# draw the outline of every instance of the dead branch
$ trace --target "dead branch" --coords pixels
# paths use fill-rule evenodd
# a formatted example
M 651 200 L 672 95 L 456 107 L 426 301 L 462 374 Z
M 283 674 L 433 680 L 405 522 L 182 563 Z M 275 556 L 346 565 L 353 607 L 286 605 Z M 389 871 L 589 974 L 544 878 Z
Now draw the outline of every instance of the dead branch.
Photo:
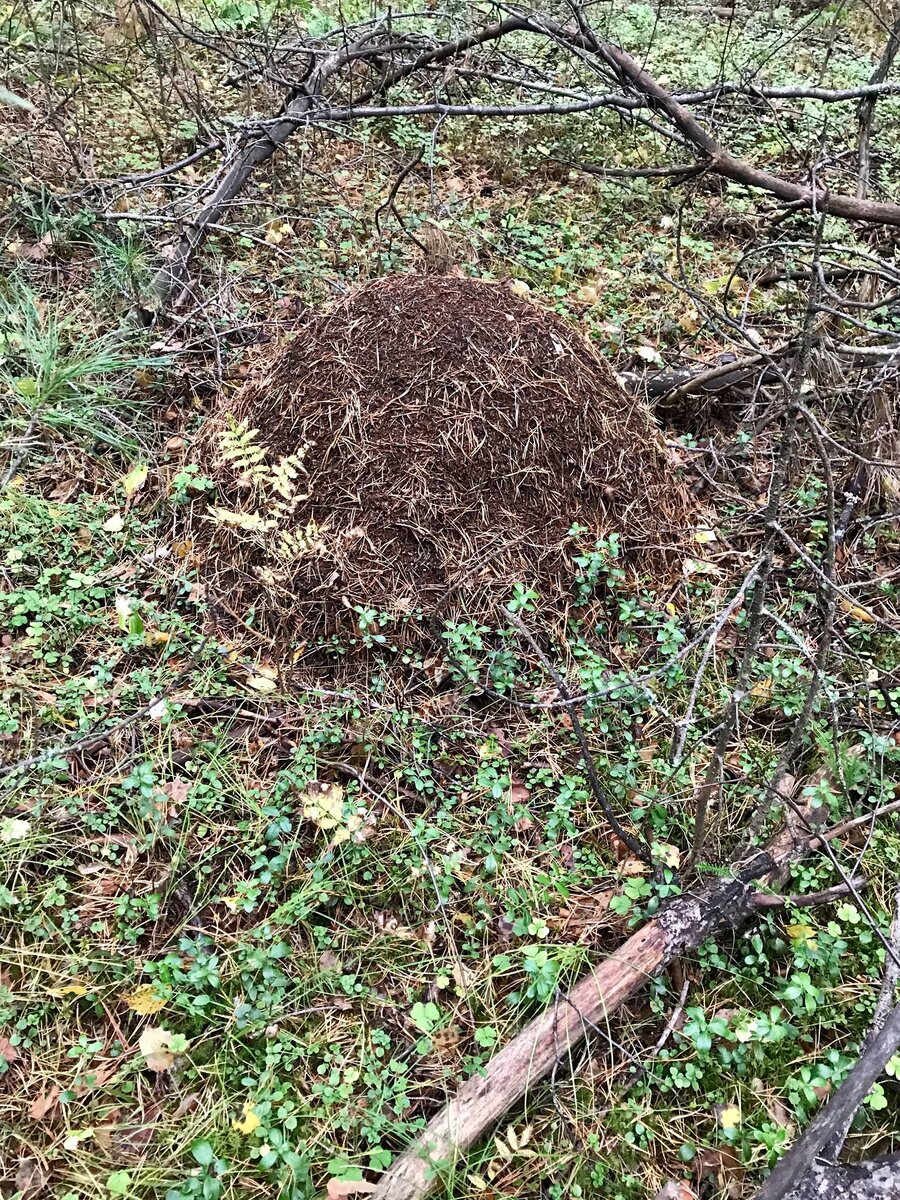
M 841 883 L 814 893 L 798 894 L 783 896 L 773 893 L 768 894 L 760 892 L 755 896 L 754 903 L 756 908 L 785 908 L 812 907 L 833 902 L 851 893 L 851 886 L 845 883 Z M 851 880 L 852 888 L 858 891 L 868 885 L 864 876 L 856 876 Z
M 483 1075 L 473 1076 L 381 1179 L 374 1200 L 420 1200 L 439 1184 L 441 1175 L 539 1081 L 545 1078 L 558 1064 L 568 1061 L 594 1025 L 602 1026 L 623 1002 L 670 963 L 719 933 L 736 928 L 755 912 L 753 881 L 763 878 L 766 887 L 777 887 L 784 879 L 786 866 L 806 854 L 810 838 L 793 821 L 765 848 L 735 870 L 733 875 L 717 880 L 700 892 L 678 898 L 628 939 L 611 958 L 604 960 L 577 984 L 563 1004 L 556 1005 L 536 1018 L 490 1061 Z M 795 781 L 785 778 L 782 783 L 785 793 Z
M 256 168 L 273 156 L 301 126 L 376 117 L 425 115 L 456 116 L 503 116 L 558 115 L 607 109 L 626 111 L 648 106 L 664 114 L 682 139 L 702 155 L 696 171 L 712 171 L 732 181 L 765 190 L 788 203 L 851 219 L 900 226 L 900 206 L 830 193 L 827 188 L 797 184 L 770 174 L 731 156 L 685 107 L 685 103 L 698 103 L 738 87 L 729 85 L 676 97 L 667 91 L 621 48 L 599 40 L 584 22 L 574 29 L 539 16 L 513 16 L 443 45 L 435 46 L 388 70 L 381 66 L 379 78 L 343 106 L 323 102 L 325 85 L 348 64 L 366 57 L 376 66 L 384 62 L 383 53 L 406 47 L 401 43 L 376 44 L 381 24 L 375 23 L 355 41 L 322 57 L 280 114 L 245 131 L 245 140 L 230 163 L 225 164 L 219 181 L 199 215 L 188 224 L 153 281 L 152 294 L 158 306 L 182 295 L 189 279 L 189 264 L 211 225 L 219 221 L 231 201 L 239 194 Z M 596 58 L 594 69 L 605 75 L 611 69 L 636 95 L 609 93 L 563 103 L 512 105 L 456 104 L 439 102 L 386 106 L 379 101 L 393 86 L 423 69 L 444 63 L 515 32 L 526 32 L 547 37 Z M 862 97 L 865 101 L 890 92 L 893 86 L 877 80 L 866 89 L 849 89 L 826 97 L 836 101 Z M 674 177 L 681 180 L 697 172 L 678 169 Z M 818 99 L 821 89 L 804 89 Z M 774 94 L 780 89 L 759 89 Z
M 754 167 L 730 155 L 684 106 L 662 87 L 625 51 L 608 43 L 598 43 L 593 47 L 602 58 L 616 67 L 625 82 L 652 100 L 657 108 L 665 114 L 682 134 L 704 155 L 710 170 L 732 181 L 767 191 L 780 199 L 796 205 L 848 219 L 900 226 L 900 205 L 865 200 L 830 192 L 827 188 L 797 184 Z
M 755 1200 L 782 1200 L 810 1171 L 821 1151 L 845 1125 L 846 1121 L 854 1114 L 884 1070 L 885 1066 L 900 1044 L 900 1004 L 891 1011 L 878 1033 L 869 1043 L 851 1072 L 793 1146 L 778 1163 L 758 1193 Z M 850 1190 L 846 1194 L 855 1196 L 857 1192 Z

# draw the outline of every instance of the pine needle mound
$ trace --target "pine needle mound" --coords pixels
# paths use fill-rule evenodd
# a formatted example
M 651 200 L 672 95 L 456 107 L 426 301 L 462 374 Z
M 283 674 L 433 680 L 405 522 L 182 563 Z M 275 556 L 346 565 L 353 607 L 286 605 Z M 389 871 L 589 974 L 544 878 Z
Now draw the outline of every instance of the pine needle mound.
M 330 309 L 303 319 L 285 343 L 269 350 L 237 397 L 223 401 L 202 438 L 222 503 L 208 510 L 196 537 L 208 580 L 207 595 L 225 611 L 278 640 L 314 637 L 339 627 L 357 606 L 397 616 L 425 613 L 492 621 L 517 582 L 538 590 L 541 607 L 560 611 L 572 596 L 573 522 L 588 528 L 580 543 L 616 532 L 636 569 L 663 571 L 684 533 L 690 502 L 668 466 L 662 441 L 642 404 L 625 393 L 601 355 L 568 323 L 500 285 L 461 278 L 405 275 L 367 283 Z

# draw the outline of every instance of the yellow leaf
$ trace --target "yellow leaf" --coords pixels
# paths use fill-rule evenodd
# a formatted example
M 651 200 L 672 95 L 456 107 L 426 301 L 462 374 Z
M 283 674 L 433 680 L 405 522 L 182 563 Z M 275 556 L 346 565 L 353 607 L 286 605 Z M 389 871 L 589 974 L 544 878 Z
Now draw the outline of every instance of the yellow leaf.
M 259 692 L 268 693 L 276 690 L 277 686 L 276 681 L 261 675 L 253 675 L 248 678 L 247 682 L 247 686 Z
M 87 994 L 88 988 L 84 985 L 78 982 L 73 983 L 61 986 L 46 989 L 48 995 L 55 997 L 63 997 L 67 995 L 72 995 L 76 997 L 80 997 Z
M 0 842 L 7 843 L 23 839 L 29 835 L 31 829 L 31 825 L 30 821 L 18 818 L 9 817 L 0 821 Z
M 865 609 L 854 604 L 846 598 L 839 598 L 839 605 L 843 612 L 844 612 L 854 619 L 862 623 L 876 623 L 876 618 Z
M 715 531 L 710 529 L 697 529 L 694 534 L 694 540 L 698 543 L 703 544 L 712 543 L 717 540 L 717 535 Z
M 235 1130 L 245 1135 L 250 1135 L 261 1125 L 261 1121 L 254 1109 L 252 1102 L 247 1101 L 243 1103 L 242 1118 L 233 1120 L 232 1125 Z
M 814 950 L 816 946 L 815 930 L 810 926 L 806 924 L 793 924 L 785 927 L 785 932 L 792 941 L 804 944 Z
M 154 628 L 146 628 L 144 634 L 144 642 L 148 647 L 152 647 L 167 644 L 172 636 L 168 633 Z
M 119 480 L 127 499 L 131 500 L 135 494 L 145 484 L 148 474 L 148 464 L 144 463 L 139 463 L 130 471 Z
M 63 1143 L 64 1150 L 77 1150 L 81 1142 L 93 1138 L 94 1132 L 93 1127 L 68 1133 Z
M 167 1002 L 165 998 L 159 995 L 154 984 L 149 983 L 140 986 L 130 993 L 123 994 L 120 998 L 125 1002 L 130 1010 L 141 1015 L 152 1015 L 162 1010 Z
M 495 1147 L 499 1156 L 504 1159 L 508 1160 L 512 1159 L 514 1155 L 513 1148 L 508 1145 L 501 1137 L 495 1135 Z
M 124 517 L 119 513 L 115 513 L 103 524 L 102 529 L 107 532 L 121 532 L 124 528 Z
M 755 698 L 764 699 L 771 693 L 773 686 L 773 679 L 770 677 L 762 680 L 754 685 L 750 692 L 750 696 Z
M 681 851 L 675 846 L 665 843 L 654 843 L 652 848 L 654 859 L 673 869 L 677 869 L 680 864 Z
M 735 1129 L 741 1122 L 741 1113 L 738 1107 L 734 1105 L 725 1105 L 717 1108 L 717 1116 L 720 1124 L 724 1130 L 729 1131 Z
M 311 786 L 300 798 L 303 804 L 303 817 L 314 822 L 319 828 L 326 831 L 334 829 L 343 822 L 343 808 L 344 788 L 338 783 L 319 783 Z

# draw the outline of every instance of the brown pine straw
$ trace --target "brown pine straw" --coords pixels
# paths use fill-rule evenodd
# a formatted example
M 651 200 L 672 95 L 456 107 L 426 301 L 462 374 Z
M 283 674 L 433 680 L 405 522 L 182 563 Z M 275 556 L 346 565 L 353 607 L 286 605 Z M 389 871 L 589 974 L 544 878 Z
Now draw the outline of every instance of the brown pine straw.
M 384 278 L 364 285 L 326 312 L 307 316 L 283 344 L 264 352 L 254 374 L 235 398 L 224 397 L 200 444 L 228 506 L 252 508 L 254 499 L 219 453 L 219 439 L 228 415 L 258 429 L 271 461 L 307 446 L 301 487 L 308 496 L 290 517 L 296 529 L 313 520 L 322 532 L 316 550 L 291 564 L 275 563 L 260 537 L 199 520 L 194 536 L 207 578 L 207 595 L 284 646 L 346 626 L 348 609 L 357 604 L 396 616 L 435 613 L 449 592 L 454 615 L 486 621 L 518 581 L 538 589 L 542 612 L 562 611 L 571 597 L 573 521 L 587 527 L 582 542 L 617 531 L 634 570 L 667 574 L 690 517 L 690 499 L 668 464 L 662 440 L 642 402 L 625 394 L 602 355 L 569 323 L 498 284 L 464 278 L 411 275 Z

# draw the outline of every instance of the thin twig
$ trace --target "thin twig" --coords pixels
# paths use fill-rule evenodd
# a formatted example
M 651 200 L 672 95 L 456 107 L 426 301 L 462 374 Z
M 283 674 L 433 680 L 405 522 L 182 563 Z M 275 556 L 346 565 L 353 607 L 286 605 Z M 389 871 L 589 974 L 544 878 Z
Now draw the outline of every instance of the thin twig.
M 613 831 L 633 855 L 645 863 L 652 864 L 652 857 L 648 849 L 624 829 L 616 816 L 606 790 L 600 778 L 577 711 L 573 706 L 569 711 L 572 724 L 591 789 Z M 528 642 L 538 659 L 550 675 L 563 697 L 571 696 L 567 682 L 550 661 L 532 634 L 516 614 L 507 611 L 507 618 Z

